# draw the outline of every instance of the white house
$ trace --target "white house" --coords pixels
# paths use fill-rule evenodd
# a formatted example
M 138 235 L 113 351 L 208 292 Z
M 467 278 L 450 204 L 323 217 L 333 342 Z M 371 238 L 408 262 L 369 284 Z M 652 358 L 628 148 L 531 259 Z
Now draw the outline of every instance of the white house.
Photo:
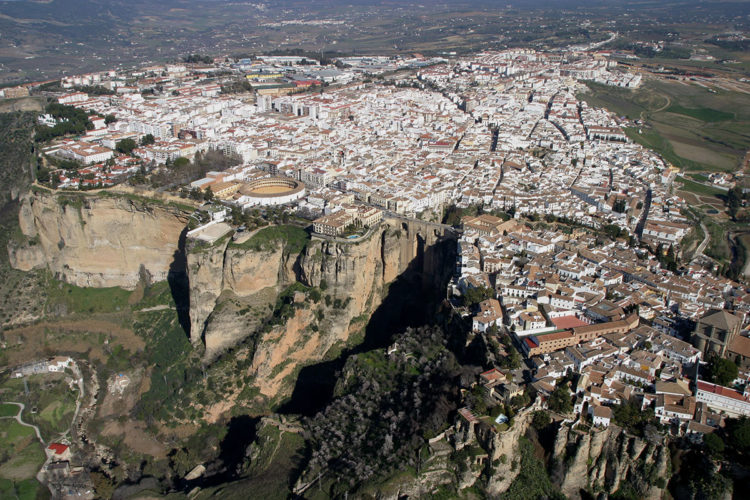
M 593 425 L 597 427 L 608 427 L 613 416 L 611 408 L 604 406 L 590 406 L 589 409 L 591 415 L 593 419 Z
M 501 326 L 503 322 L 503 314 L 501 306 L 497 299 L 490 298 L 479 303 L 480 312 L 473 318 L 473 330 L 479 332 L 486 332 L 492 325 Z

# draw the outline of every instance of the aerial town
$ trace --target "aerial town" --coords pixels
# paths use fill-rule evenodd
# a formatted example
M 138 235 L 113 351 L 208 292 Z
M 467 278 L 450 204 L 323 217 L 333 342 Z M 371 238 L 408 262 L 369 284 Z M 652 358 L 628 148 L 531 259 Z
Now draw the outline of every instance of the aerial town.
M 85 112 L 93 126 L 76 138 L 52 139 L 42 150 L 51 167 L 47 187 L 58 190 L 104 189 L 192 161 L 213 150 L 235 159 L 236 165 L 164 189 L 211 202 L 212 218 L 193 227 L 188 235 L 216 241 L 228 232 L 228 213 L 279 207 L 308 221 L 314 237 L 356 241 L 387 217 L 442 223 L 449 209 L 461 215 L 450 223 L 458 232 L 455 273 L 445 293 L 452 308 L 472 321 L 472 335 L 486 335 L 506 357 L 513 350 L 532 374 L 528 381 L 518 372 L 520 364 L 498 366 L 481 374 L 477 382 L 496 403 L 507 403 L 526 390 L 549 400 L 561 389 L 572 399 L 576 424 L 606 428 L 614 416 L 612 408 L 632 400 L 653 413 L 672 434 L 700 437 L 722 426 L 725 417 L 750 416 L 750 334 L 748 327 L 750 296 L 743 285 L 720 275 L 715 264 L 700 251 L 677 266 L 683 240 L 695 230 L 685 202 L 672 187 L 680 169 L 628 138 L 623 129 L 640 124 L 579 100 L 588 82 L 633 89 L 641 85 L 641 75 L 621 68 L 607 51 L 550 53 L 516 49 L 450 58 L 346 57 L 325 66 L 310 58 L 285 56 L 152 66 L 124 73 L 112 71 L 63 78 L 56 102 Z M 738 367 L 737 376 L 721 385 L 701 379 L 698 366 L 726 358 Z M 60 476 L 68 445 L 52 443 L 49 454 L 64 457 L 46 464 L 48 478 Z M 477 423 L 482 411 L 468 403 L 459 413 L 469 426 Z M 38 124 L 53 129 L 68 119 L 44 113 Z M 721 178 L 715 182 L 730 188 L 732 180 Z M 571 373 L 579 374 L 576 384 L 567 384 Z M 228 87 L 239 78 L 241 92 Z

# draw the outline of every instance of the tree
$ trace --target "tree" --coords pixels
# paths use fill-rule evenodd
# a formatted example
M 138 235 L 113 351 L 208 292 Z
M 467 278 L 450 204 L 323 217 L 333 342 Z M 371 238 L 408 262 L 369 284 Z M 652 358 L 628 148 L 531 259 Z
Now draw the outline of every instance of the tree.
M 738 368 L 736 364 L 729 360 L 714 355 L 709 358 L 708 365 L 708 378 L 714 383 L 725 386 L 731 383 L 738 375 Z
M 742 199 L 742 190 L 738 187 L 732 187 L 728 192 L 727 197 L 727 201 L 728 211 L 732 219 L 736 219 L 737 211 L 741 205 Z
M 186 158 L 182 157 L 178 157 L 180 158 L 175 159 L 173 163 L 174 167 L 182 167 L 186 166 L 190 164 L 190 161 Z
M 210 186 L 208 186 L 205 191 L 203 197 L 205 201 L 212 201 L 214 198 L 214 194 Z
M 508 355 L 501 360 L 500 363 L 502 367 L 514 370 L 520 367 L 521 363 L 521 359 L 520 355 L 517 350 L 513 345 L 509 345 L 505 347 Z
M 111 498 L 115 488 L 115 486 L 112 480 L 100 471 L 97 470 L 90 472 L 89 476 L 92 482 L 97 495 L 101 498 Z
M 467 289 L 464 295 L 464 304 L 470 307 L 475 305 L 485 300 L 494 296 L 494 291 L 492 288 L 484 287 L 472 287 Z
M 722 455 L 725 449 L 725 445 L 722 439 L 714 433 L 709 433 L 704 435 L 703 439 L 705 447 L 712 456 L 717 457 Z
M 153 135 L 151 134 L 147 134 L 142 137 L 141 141 L 141 145 L 144 146 L 150 145 L 155 143 L 155 139 Z
M 50 170 L 44 167 L 40 167 L 37 171 L 37 176 L 36 176 L 38 181 L 44 183 L 49 182 L 50 178 Z
M 742 417 L 738 419 L 728 419 L 726 427 L 729 437 L 729 441 L 732 447 L 744 452 L 750 450 L 750 419 L 746 417 Z
M 626 203 L 625 199 L 621 198 L 616 200 L 613 204 L 612 209 L 614 212 L 623 213 L 626 211 Z
M 549 413 L 543 410 L 538 411 L 534 412 L 532 420 L 532 426 L 538 431 L 543 429 L 547 427 L 551 423 L 551 419 Z
M 117 121 L 117 118 L 112 114 L 107 114 L 105 117 L 105 124 L 108 125 Z
M 569 413 L 573 408 L 572 400 L 569 391 L 567 384 L 558 384 L 555 388 L 549 398 L 548 405 L 551 410 L 561 413 Z
M 116 150 L 124 154 L 130 155 L 137 146 L 137 143 L 133 139 L 127 138 L 121 140 L 116 143 Z

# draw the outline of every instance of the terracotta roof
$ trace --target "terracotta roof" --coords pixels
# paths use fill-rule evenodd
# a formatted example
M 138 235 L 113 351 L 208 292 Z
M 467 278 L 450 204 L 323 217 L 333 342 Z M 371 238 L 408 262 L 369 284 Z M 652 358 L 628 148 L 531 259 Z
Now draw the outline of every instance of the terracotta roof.
M 750 402 L 750 398 L 746 397 L 741 393 L 735 390 L 729 388 L 699 380 L 697 383 L 698 390 L 708 392 L 740 401 L 746 402 L 746 403 Z
M 588 324 L 575 316 L 564 316 L 562 317 L 551 318 L 552 323 L 559 329 L 567 329 L 584 326 Z
M 64 453 L 69 447 L 66 445 L 59 443 L 51 443 L 48 447 L 48 449 L 52 450 L 56 454 L 60 455 Z
M 737 336 L 733 341 L 729 347 L 729 351 L 732 353 L 738 354 L 744 357 L 750 358 L 750 338 L 741 336 Z
M 595 406 L 593 412 L 593 413 L 595 417 L 606 418 L 611 419 L 612 417 L 612 411 L 609 407 L 601 406 Z
M 708 313 L 701 318 L 700 323 L 709 325 L 726 330 L 730 330 L 737 326 L 741 321 L 738 317 L 725 310 L 714 310 Z

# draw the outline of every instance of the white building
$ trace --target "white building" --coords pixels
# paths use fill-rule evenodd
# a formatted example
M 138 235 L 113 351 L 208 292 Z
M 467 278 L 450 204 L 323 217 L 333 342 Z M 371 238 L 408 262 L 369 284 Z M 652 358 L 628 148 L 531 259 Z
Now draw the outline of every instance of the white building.
M 722 386 L 699 380 L 697 383 L 697 391 L 696 398 L 697 402 L 703 402 L 716 411 L 724 412 L 733 417 L 743 415 L 750 416 L 750 395 L 746 389 L 744 393 Z

